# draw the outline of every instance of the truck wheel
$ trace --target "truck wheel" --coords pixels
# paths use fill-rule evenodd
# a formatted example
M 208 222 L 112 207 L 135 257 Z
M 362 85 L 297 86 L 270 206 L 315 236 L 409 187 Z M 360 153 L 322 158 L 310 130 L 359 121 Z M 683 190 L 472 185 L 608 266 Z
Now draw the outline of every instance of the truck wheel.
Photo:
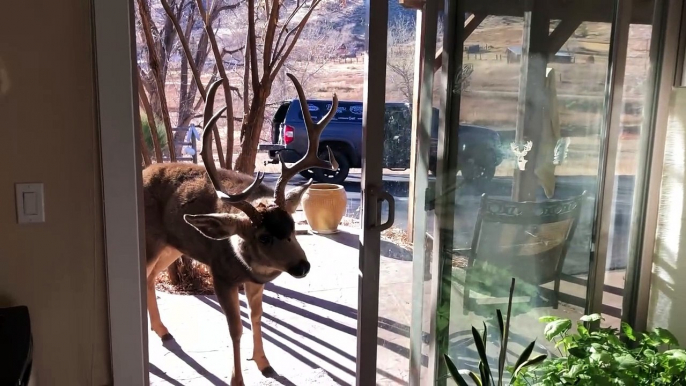
M 491 153 L 486 153 L 476 159 L 473 156 L 467 159 L 460 168 L 463 177 L 466 181 L 475 185 L 478 189 L 483 190 L 486 184 L 491 181 L 495 174 L 495 156 Z
M 317 182 L 335 184 L 342 184 L 349 174 L 350 164 L 348 158 L 343 154 L 337 151 L 333 151 L 335 159 L 339 165 L 339 169 L 335 171 L 326 170 L 319 168 L 313 169 L 315 177 L 314 178 Z M 324 160 L 328 160 L 328 152 L 325 150 L 319 154 L 319 157 Z

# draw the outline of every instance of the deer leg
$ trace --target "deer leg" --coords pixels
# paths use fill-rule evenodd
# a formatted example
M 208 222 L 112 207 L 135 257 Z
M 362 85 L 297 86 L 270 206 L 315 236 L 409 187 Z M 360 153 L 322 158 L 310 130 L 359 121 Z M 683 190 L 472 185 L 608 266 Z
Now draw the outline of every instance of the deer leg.
M 265 355 L 261 330 L 262 304 L 262 299 L 264 286 L 263 284 L 249 283 L 245 283 L 245 289 L 246 295 L 250 309 L 250 317 L 252 326 L 253 342 L 253 354 L 252 361 L 253 359 L 264 376 L 270 376 L 274 371 Z
M 240 342 L 243 327 L 240 315 L 240 307 L 238 295 L 238 286 L 228 286 L 222 285 L 214 276 L 214 285 L 216 294 L 219 302 L 226 316 L 233 348 L 233 367 L 231 379 L 231 386 L 244 386 L 241 364 L 240 353 Z
M 151 328 L 163 341 L 171 339 L 172 337 L 168 330 L 161 320 L 156 299 L 155 284 L 156 276 L 150 275 L 147 279 L 147 306 L 150 319 L 150 324 Z
M 156 297 L 155 282 L 159 273 L 164 270 L 173 262 L 181 256 L 181 253 L 175 249 L 168 247 L 162 249 L 157 256 L 146 266 L 147 286 L 147 306 L 150 319 L 150 325 L 152 330 L 164 341 L 168 340 L 173 338 L 166 327 L 161 320 Z

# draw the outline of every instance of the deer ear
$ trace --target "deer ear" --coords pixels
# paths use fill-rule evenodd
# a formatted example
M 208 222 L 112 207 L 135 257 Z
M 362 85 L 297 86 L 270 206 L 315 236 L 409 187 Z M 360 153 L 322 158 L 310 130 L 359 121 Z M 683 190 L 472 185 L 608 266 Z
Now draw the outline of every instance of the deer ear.
M 184 220 L 207 238 L 218 240 L 223 240 L 240 233 L 246 226 L 245 222 L 250 220 L 245 219 L 233 214 L 217 213 L 219 214 L 184 215 Z
M 287 192 L 285 196 L 285 203 L 286 207 L 285 210 L 290 214 L 295 213 L 301 201 L 303 195 L 312 184 L 312 179 L 309 182 L 301 186 L 295 188 Z

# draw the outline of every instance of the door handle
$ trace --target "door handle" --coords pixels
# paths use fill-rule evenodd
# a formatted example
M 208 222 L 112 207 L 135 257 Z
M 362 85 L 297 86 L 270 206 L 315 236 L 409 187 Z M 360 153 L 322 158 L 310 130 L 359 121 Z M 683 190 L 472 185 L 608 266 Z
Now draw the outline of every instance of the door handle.
M 377 208 L 377 223 L 381 221 L 381 211 L 379 210 L 381 206 L 380 204 L 384 201 L 388 202 L 389 207 L 388 218 L 386 222 L 375 227 L 375 230 L 381 232 L 388 229 L 393 225 L 395 217 L 395 204 L 394 197 L 389 193 L 385 191 L 381 191 L 378 195 L 377 200 L 378 205 Z

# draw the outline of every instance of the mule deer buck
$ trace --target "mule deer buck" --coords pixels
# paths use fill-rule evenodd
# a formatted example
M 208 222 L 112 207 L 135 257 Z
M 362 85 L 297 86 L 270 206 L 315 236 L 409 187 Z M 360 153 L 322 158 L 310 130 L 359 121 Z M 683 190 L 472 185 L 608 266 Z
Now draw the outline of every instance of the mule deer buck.
M 317 123 L 313 122 L 308 108 L 302 108 L 308 133 L 309 145 L 306 155 L 296 163 L 289 167 L 281 160 L 282 170 L 274 190 L 262 184 L 264 173 L 258 173 L 255 179 L 231 170 L 217 170 L 212 154 L 211 129 L 226 107 L 212 116 L 215 94 L 221 79 L 209 86 L 204 113 L 203 147 L 201 155 L 204 166 L 185 163 L 162 163 L 149 166 L 143 172 L 146 242 L 147 299 L 151 328 L 163 341 L 173 338 L 160 319 L 155 292 L 155 280 L 157 275 L 183 254 L 207 265 L 212 276 L 216 295 L 227 319 L 233 350 L 232 386 L 243 385 L 240 357 L 240 340 L 242 333 L 238 293 L 238 287 L 243 283 L 250 310 L 254 345 L 253 358 L 261 372 L 267 376 L 274 372 L 267 359 L 263 348 L 261 331 L 262 297 L 264 285 L 285 272 L 297 278 L 304 278 L 310 270 L 310 264 L 296 237 L 294 220 L 292 216 L 313 180 L 286 193 L 287 182 L 300 171 L 311 168 L 338 169 L 338 164 L 329 148 L 329 163 L 317 157 L 320 135 L 337 110 L 338 100 L 334 93 L 331 110 Z M 308 106 L 302 87 L 292 74 L 287 74 L 294 84 L 302 107 Z

